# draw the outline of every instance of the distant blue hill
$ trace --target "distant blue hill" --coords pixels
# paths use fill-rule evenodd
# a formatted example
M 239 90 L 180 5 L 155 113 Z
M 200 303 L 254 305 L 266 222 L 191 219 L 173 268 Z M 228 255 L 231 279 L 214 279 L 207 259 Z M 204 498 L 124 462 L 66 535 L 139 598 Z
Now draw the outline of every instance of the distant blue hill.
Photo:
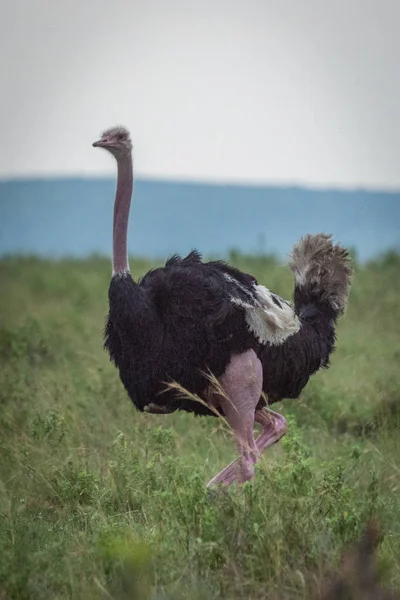
M 286 256 L 294 242 L 303 234 L 323 231 L 331 233 L 344 244 L 355 248 L 360 261 L 368 259 L 391 248 L 400 249 L 400 193 L 328 190 L 313 190 L 296 187 L 257 187 L 140 180 L 136 182 L 130 220 L 129 249 L 132 254 L 158 258 L 175 252 L 185 253 L 195 246 L 205 254 L 225 256 L 230 249 L 235 248 L 243 252 L 262 252 L 275 254 L 281 258 Z M 57 258 L 64 256 L 83 257 L 91 253 L 110 254 L 113 201 L 115 186 L 115 179 L 56 179 L 52 180 L 14 180 L 0 182 L 0 255 L 12 253 L 26 253 Z

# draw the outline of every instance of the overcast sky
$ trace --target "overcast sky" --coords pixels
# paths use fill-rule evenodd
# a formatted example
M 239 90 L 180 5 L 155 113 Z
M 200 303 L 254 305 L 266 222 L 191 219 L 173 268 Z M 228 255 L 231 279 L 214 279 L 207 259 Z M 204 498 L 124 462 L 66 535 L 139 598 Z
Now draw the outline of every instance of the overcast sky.
M 107 175 L 115 172 L 112 158 L 90 146 L 101 130 L 119 122 L 131 129 L 134 141 L 136 172 L 143 176 L 229 181 L 299 183 L 342 186 L 400 187 L 400 0 L 119 0 L 13 0 L 4 7 L 0 27 L 1 112 L 0 177 L 23 175 Z

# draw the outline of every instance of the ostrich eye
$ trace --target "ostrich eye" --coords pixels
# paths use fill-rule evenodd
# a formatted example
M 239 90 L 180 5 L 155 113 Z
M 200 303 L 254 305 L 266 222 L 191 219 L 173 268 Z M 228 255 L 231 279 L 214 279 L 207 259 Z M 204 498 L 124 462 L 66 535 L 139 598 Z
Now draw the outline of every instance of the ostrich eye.
M 121 141 L 125 140 L 125 134 L 121 133 L 122 134 L 118 134 L 117 137 L 118 140 Z

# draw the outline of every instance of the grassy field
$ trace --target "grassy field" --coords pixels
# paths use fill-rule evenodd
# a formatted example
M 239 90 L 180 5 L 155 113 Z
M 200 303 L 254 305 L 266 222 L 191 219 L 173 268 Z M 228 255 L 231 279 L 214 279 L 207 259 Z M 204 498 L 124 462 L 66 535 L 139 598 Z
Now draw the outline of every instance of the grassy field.
M 136 413 L 101 346 L 110 272 L 109 262 L 101 259 L 52 263 L 35 259 L 8 258 L 0 262 L 0 600 L 52 599 L 211 600 L 264 600 L 308 599 L 317 597 L 325 579 L 339 563 L 343 549 L 359 537 L 371 516 L 380 519 L 384 537 L 377 554 L 387 588 L 400 589 L 400 256 L 392 254 L 365 266 L 357 266 L 348 312 L 338 327 L 338 344 L 330 370 L 316 374 L 298 401 L 285 401 L 276 407 L 290 420 L 287 437 L 264 454 L 253 483 L 209 494 L 204 483 L 235 456 L 234 442 L 225 425 L 212 418 L 197 418 L 182 413 L 161 417 Z M 291 297 L 292 278 L 286 266 L 276 264 L 274 259 L 233 256 L 233 261 L 283 296 Z M 132 271 L 138 276 L 151 266 L 144 261 L 131 261 Z

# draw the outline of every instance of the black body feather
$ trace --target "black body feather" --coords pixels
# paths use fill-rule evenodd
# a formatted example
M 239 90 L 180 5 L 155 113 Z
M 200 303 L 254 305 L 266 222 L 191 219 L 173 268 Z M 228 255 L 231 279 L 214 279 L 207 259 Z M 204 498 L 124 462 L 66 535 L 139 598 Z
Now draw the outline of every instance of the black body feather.
M 240 353 L 250 348 L 258 348 L 259 343 L 247 327 L 243 309 L 233 304 L 229 296 L 237 292 L 225 277 L 224 272 L 234 276 L 250 289 L 256 279 L 220 262 L 202 263 L 200 255 L 194 251 L 185 258 L 175 256 L 168 260 L 164 268 L 155 269 L 146 274 L 137 284 L 129 274 L 118 275 L 111 280 L 109 291 L 109 314 L 107 319 L 105 347 L 119 370 L 121 379 L 135 406 L 140 410 L 150 403 L 166 406 L 172 411 L 178 409 L 201 414 L 215 414 L 198 402 L 179 398 L 173 390 L 166 391 L 166 383 L 174 381 L 193 393 L 203 396 L 208 384 L 204 373 L 210 371 L 217 377 L 223 374 L 233 353 Z
M 263 390 L 267 394 L 269 405 L 285 398 L 297 398 L 308 382 L 309 378 L 322 367 L 328 368 L 330 355 L 334 349 L 335 337 L 334 323 L 322 310 L 309 320 L 299 314 L 302 325 L 300 331 L 289 338 L 280 346 L 265 345 L 260 347 L 258 354 L 263 366 Z

